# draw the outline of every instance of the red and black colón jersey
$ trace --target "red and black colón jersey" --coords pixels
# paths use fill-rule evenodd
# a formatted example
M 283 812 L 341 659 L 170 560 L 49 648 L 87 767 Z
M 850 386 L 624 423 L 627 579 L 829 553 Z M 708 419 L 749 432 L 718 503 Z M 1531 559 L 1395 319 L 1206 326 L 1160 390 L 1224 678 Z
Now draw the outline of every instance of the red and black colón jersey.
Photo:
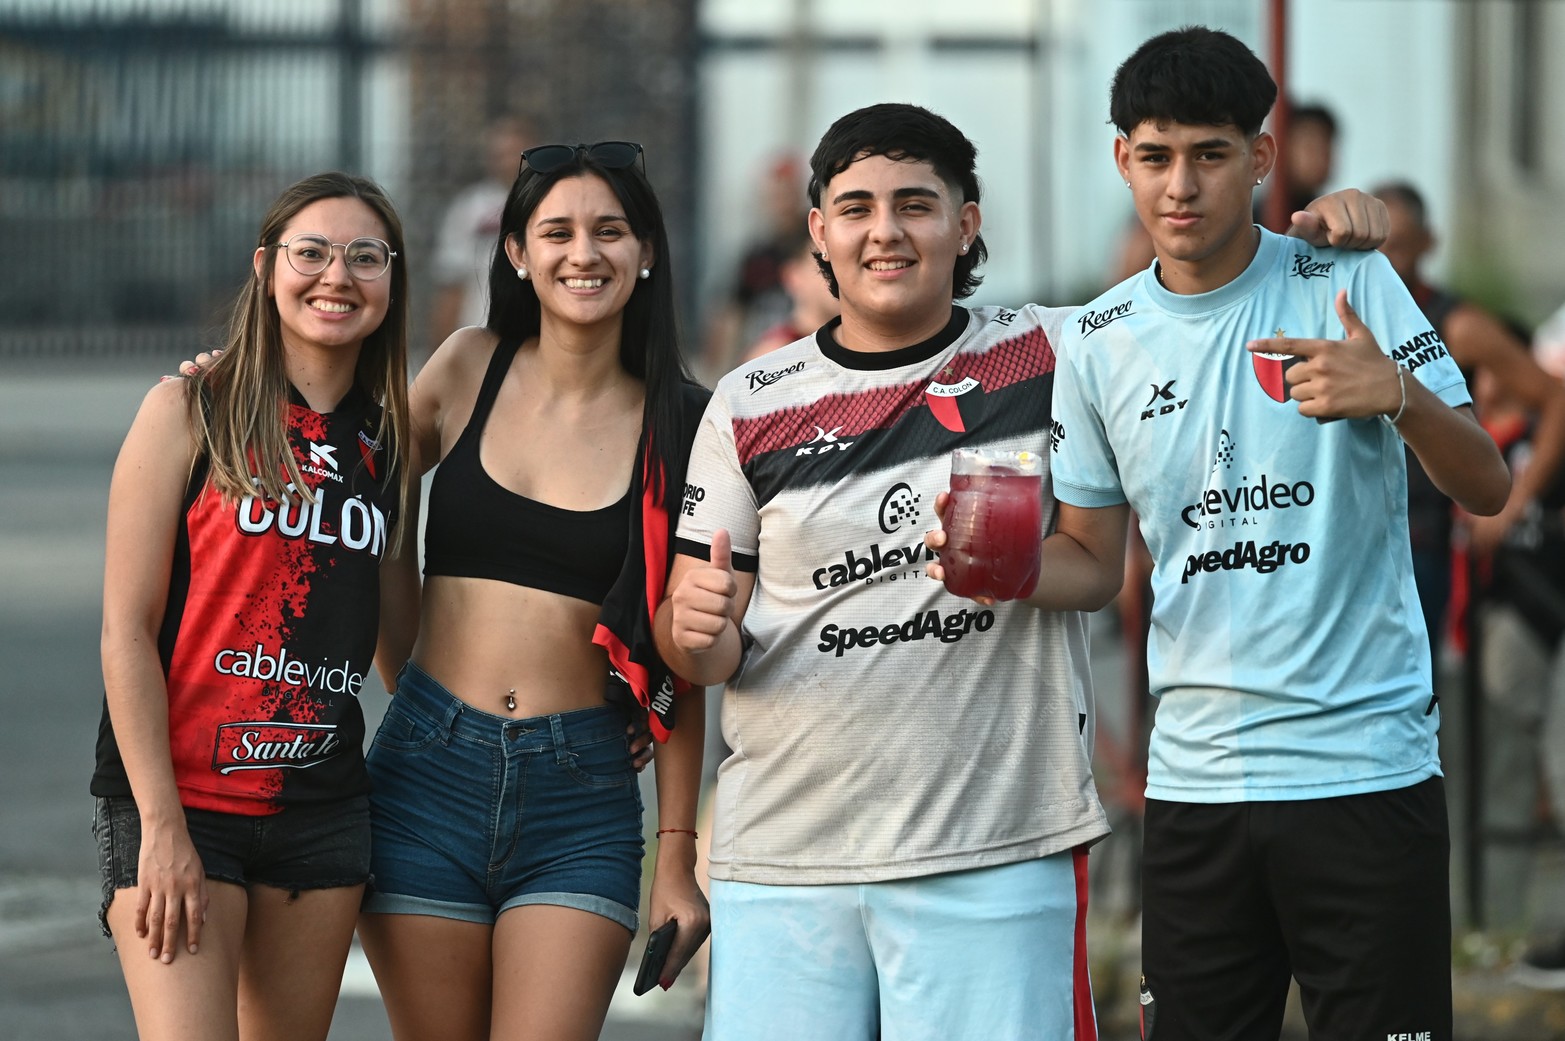
M 224 501 L 200 466 L 191 481 L 176 545 L 160 648 L 168 689 L 172 757 L 182 805 L 192 808 L 248 815 L 272 814 L 292 804 L 336 799 L 368 791 L 362 751 L 364 722 L 357 695 L 373 659 L 377 636 L 380 580 L 379 565 L 395 525 L 396 476 L 388 472 L 390 453 L 374 439 L 382 410 L 357 387 L 330 414 L 315 413 L 296 396 L 287 408 L 290 443 L 314 503 L 296 497 L 280 502 L 253 495 L 236 504 Z M 91 789 L 98 796 L 131 795 L 105 704 Z

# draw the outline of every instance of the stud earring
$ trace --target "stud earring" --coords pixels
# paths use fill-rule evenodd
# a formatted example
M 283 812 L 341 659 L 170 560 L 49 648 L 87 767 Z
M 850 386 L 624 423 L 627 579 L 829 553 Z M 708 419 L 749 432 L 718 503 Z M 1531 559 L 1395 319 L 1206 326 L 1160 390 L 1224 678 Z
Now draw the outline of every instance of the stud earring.
M 829 257 L 826 251 L 822 249 L 819 254 L 820 260 L 824 262 L 829 262 Z
M 1263 182 L 1263 178 L 1257 178 L 1255 184 L 1259 187 Z
M 639 272 L 639 278 L 644 281 L 650 277 L 651 271 L 649 267 L 642 267 Z
M 968 243 L 964 242 L 960 248 L 960 252 L 965 255 L 968 251 L 969 247 Z
M 516 271 L 517 277 L 522 280 L 526 280 L 528 277 L 528 272 L 525 266 L 517 266 Z

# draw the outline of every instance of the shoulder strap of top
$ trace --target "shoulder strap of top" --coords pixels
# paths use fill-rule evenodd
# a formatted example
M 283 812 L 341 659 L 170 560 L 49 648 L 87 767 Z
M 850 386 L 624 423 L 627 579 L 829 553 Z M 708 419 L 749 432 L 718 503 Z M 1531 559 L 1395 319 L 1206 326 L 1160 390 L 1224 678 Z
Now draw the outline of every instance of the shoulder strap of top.
M 492 408 L 500 387 L 520 345 L 520 340 L 502 338 L 495 347 L 484 377 L 468 423 L 468 429 L 481 430 Z

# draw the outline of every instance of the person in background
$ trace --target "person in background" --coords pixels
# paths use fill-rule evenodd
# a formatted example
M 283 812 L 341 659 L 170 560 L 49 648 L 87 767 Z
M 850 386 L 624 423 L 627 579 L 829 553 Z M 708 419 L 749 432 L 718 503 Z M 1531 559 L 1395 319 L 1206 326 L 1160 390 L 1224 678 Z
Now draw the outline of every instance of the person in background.
M 1471 381 L 1480 370 L 1492 384 L 1496 400 L 1505 400 L 1530 416 L 1529 465 L 1515 476 L 1505 508 L 1493 517 L 1468 518 L 1469 542 L 1478 554 L 1490 554 L 1505 541 L 1507 531 L 1535 509 L 1543 490 L 1553 485 L 1565 464 L 1565 385 L 1545 372 L 1534 359 L 1524 339 L 1508 324 L 1475 304 L 1427 281 L 1421 273 L 1422 261 L 1437 244 L 1422 194 L 1407 181 L 1379 185 L 1373 192 L 1387 207 L 1390 231 L 1381 249 L 1458 366 Z M 1409 451 L 1409 524 L 1413 547 L 1415 575 L 1432 642 L 1438 647 L 1438 638 L 1445 630 L 1446 607 L 1450 597 L 1451 557 L 1454 516 L 1451 501 L 1434 486 L 1415 456 Z
M 487 280 L 498 235 L 501 214 L 508 190 L 515 176 L 521 152 L 536 141 L 536 132 L 525 119 L 507 114 L 490 121 L 484 132 L 482 147 L 484 178 L 463 188 L 447 205 L 438 232 L 432 270 L 437 289 L 432 305 L 430 342 L 441 343 L 459 327 L 483 325 L 487 311 Z
M 1287 214 L 1304 209 L 1310 201 L 1324 193 L 1331 181 L 1335 162 L 1335 149 L 1339 130 L 1337 121 L 1331 110 L 1321 103 L 1290 106 L 1285 140 L 1279 142 L 1279 161 L 1282 165 L 1287 195 Z M 1264 223 L 1265 199 L 1259 196 L 1253 207 L 1257 223 Z M 1286 231 L 1286 227 L 1270 228 L 1279 233 Z
M 743 351 L 771 327 L 786 319 L 792 304 L 781 282 L 781 270 L 789 257 L 805 215 L 800 205 L 803 189 L 803 171 L 799 159 L 791 153 L 781 153 L 771 158 L 758 182 L 760 197 L 753 212 L 759 214 L 756 237 L 747 244 L 727 289 L 728 296 L 718 304 L 706 327 L 699 374 L 712 383 L 732 368 Z
M 405 639 L 417 594 L 399 579 L 414 553 L 415 493 L 406 456 L 411 443 L 407 398 L 407 278 L 401 221 L 381 188 L 362 178 L 332 172 L 304 179 L 284 191 L 266 213 L 221 359 L 190 380 L 169 380 L 150 390 L 121 449 L 109 495 L 102 650 L 106 697 L 91 791 L 97 798 L 94 826 L 104 873 L 104 921 L 117 946 L 141 1039 L 325 1039 L 370 867 L 370 824 L 359 690 L 376 651 Z M 389 680 L 396 663 L 378 655 L 382 676 Z
M 1509 476 L 1494 444 L 1473 419 L 1460 373 L 1382 255 L 1321 248 L 1254 227 L 1251 196 L 1278 159 L 1272 136 L 1260 130 L 1277 90 L 1263 63 L 1233 36 L 1194 25 L 1147 40 L 1118 68 L 1110 94 L 1116 164 L 1158 249 L 1155 266 L 1101 296 L 1065 331 L 1054 390 L 1053 487 L 1060 504 L 1057 531 L 1045 539 L 1039 607 L 1085 607 L 1122 574 L 1126 518 L 1134 510 L 1155 564 L 1149 681 L 1158 704 L 1150 747 L 1143 858 L 1142 1005 L 1156 1040 L 1278 1037 L 1291 978 L 1297 980 L 1312 1037 L 1451 1036 L 1449 833 L 1436 737 L 1440 717 L 1407 542 L 1404 439 L 1443 490 L 1474 514 L 1498 513 L 1509 491 Z
M 820 271 L 815 246 L 802 215 L 791 243 L 778 269 L 778 282 L 792 304 L 787 316 L 761 334 L 742 354 L 738 364 L 749 363 L 774 350 L 808 335 L 841 313 L 838 302 Z
M 686 377 L 677 346 L 667 234 L 638 143 L 538 145 L 525 151 L 505 203 L 490 270 L 487 324 L 460 329 L 436 350 L 410 391 L 417 473 L 437 465 L 429 495 L 424 584 L 417 639 L 369 756 L 374 879 L 358 929 L 398 1041 L 465 1041 L 524 1036 L 563 1041 L 597 1038 L 637 927 L 643 847 L 640 794 L 627 745 L 626 719 L 649 715 L 657 746 L 658 845 L 648 913 L 654 927 L 676 919 L 677 936 L 660 980 L 667 988 L 708 932 L 708 909 L 693 874 L 704 705 L 655 653 L 650 608 L 661 598 L 688 448 L 707 395 Z

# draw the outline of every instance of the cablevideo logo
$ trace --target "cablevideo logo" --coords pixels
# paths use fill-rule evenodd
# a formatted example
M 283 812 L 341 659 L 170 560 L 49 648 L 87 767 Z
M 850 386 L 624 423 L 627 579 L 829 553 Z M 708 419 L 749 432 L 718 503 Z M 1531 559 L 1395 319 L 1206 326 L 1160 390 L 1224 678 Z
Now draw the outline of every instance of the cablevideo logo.
M 353 670 L 349 661 L 311 663 L 291 655 L 285 646 L 273 652 L 259 641 L 253 647 L 229 648 L 218 651 L 213 660 L 214 670 L 221 675 L 306 687 L 317 693 L 346 694 L 357 696 L 365 675 Z

